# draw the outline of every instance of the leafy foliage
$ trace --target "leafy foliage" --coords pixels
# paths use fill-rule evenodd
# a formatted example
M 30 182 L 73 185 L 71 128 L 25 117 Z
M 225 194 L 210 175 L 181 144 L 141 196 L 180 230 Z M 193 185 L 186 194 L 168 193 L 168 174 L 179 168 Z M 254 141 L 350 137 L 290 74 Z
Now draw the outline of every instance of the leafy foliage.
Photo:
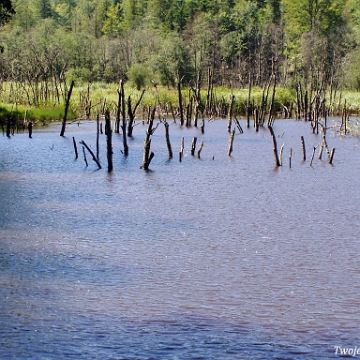
M 0 3 L 1 41 L 5 50 L 0 59 L 0 75 L 2 81 L 11 81 L 29 86 L 27 92 L 28 102 L 32 104 L 61 98 L 66 82 L 72 79 L 83 83 L 99 81 L 118 83 L 119 78 L 129 79 L 137 88 L 147 86 L 150 81 L 170 87 L 175 86 L 179 80 L 185 85 L 192 86 L 199 69 L 203 75 L 203 86 L 207 80 L 205 75 L 210 69 L 216 86 L 246 87 L 250 81 L 255 86 L 263 87 L 272 75 L 272 64 L 275 59 L 277 83 L 283 86 L 293 86 L 300 81 L 318 88 L 326 88 L 330 86 L 359 88 L 357 80 L 360 76 L 357 58 L 360 40 L 360 13 L 358 0 L 132 0 L 18 0 L 12 4 L 7 0 Z

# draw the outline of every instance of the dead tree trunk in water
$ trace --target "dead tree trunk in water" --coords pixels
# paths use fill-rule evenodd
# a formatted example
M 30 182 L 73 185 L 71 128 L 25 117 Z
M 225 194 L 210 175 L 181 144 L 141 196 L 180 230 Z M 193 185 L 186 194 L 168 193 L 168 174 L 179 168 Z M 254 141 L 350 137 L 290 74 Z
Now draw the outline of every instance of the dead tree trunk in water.
M 305 141 L 303 136 L 301 136 L 302 147 L 303 157 L 303 161 L 306 161 L 306 154 Z
M 274 153 L 275 163 L 277 167 L 281 166 L 278 154 L 277 147 L 277 143 L 276 139 L 272 126 L 268 126 L 269 131 L 270 131 L 273 143 L 273 149 Z
M 11 124 L 12 116 L 8 115 L 7 118 L 7 120 L 6 125 L 7 123 L 6 130 L 6 134 L 9 139 L 11 136 Z
M 332 148 L 330 155 L 328 160 L 329 164 L 332 164 L 333 159 L 335 151 L 335 148 Z
M 201 73 L 200 69 L 197 75 L 196 88 L 197 89 L 194 89 L 195 104 L 194 115 L 194 126 L 197 127 L 199 112 L 201 105 L 200 89 L 201 83 Z
M 200 159 L 200 155 L 203 148 L 204 143 L 203 139 L 200 144 L 199 149 L 197 153 L 198 158 Z
M 65 132 L 67 117 L 70 103 L 71 95 L 74 85 L 74 81 L 72 81 L 70 87 L 66 101 L 65 108 L 64 116 L 60 136 L 64 136 Z
M 251 106 L 251 99 L 252 81 L 252 76 L 250 72 L 249 74 L 249 86 L 248 95 L 246 111 L 247 119 L 247 128 L 251 127 L 250 126 L 250 122 Z
M 231 133 L 230 135 L 229 142 L 228 156 L 230 156 L 233 150 L 233 144 L 235 132 L 235 128 Z
M 78 152 L 76 142 L 75 137 L 73 137 L 73 143 L 75 154 L 75 158 L 78 159 Z
M 345 130 L 344 131 L 344 135 L 348 134 L 347 133 L 347 116 L 348 118 L 347 111 L 347 107 L 346 100 L 345 98 L 344 105 L 342 112 L 342 120 L 341 129 Z
M 28 126 L 28 130 L 29 138 L 32 138 L 33 125 L 32 121 L 29 121 Z
M 181 82 L 179 79 L 178 86 L 178 99 L 179 103 L 180 121 L 180 125 L 183 126 L 184 124 L 184 117 L 183 106 L 182 97 L 181 86 Z
M 228 133 L 232 132 L 231 131 L 232 116 L 233 110 L 233 106 L 235 97 L 236 96 L 232 95 L 230 101 L 230 103 L 228 115 Z
M 110 120 L 110 114 L 109 110 L 106 110 L 105 113 L 105 117 L 107 132 L 106 138 L 107 140 L 107 152 L 108 168 L 108 172 L 111 172 L 113 169 L 113 162 L 112 139 L 112 132 Z
M 99 161 L 99 145 L 100 131 L 99 114 L 97 111 L 96 123 L 97 121 L 97 130 L 96 147 L 96 156 Z
M 169 159 L 172 159 L 173 155 L 170 139 L 169 132 L 169 125 L 165 119 L 163 122 L 165 127 L 166 139 L 167 146 L 169 155 Z
M 125 102 L 125 98 L 124 85 L 123 80 L 120 80 L 121 95 L 122 111 L 122 129 L 123 137 L 124 155 L 127 156 L 129 151 L 127 142 L 126 125 L 126 121 Z
M 187 108 L 186 123 L 186 127 L 191 127 L 191 120 L 193 105 L 193 96 L 190 96 L 189 104 L 188 104 Z
M 180 150 L 179 155 L 179 162 L 182 162 L 182 160 L 184 149 L 184 137 L 182 137 L 181 142 Z
M 82 144 L 88 151 L 91 155 L 95 163 L 98 165 L 99 169 L 101 169 L 101 167 L 100 163 L 96 158 L 96 157 L 92 151 L 87 144 L 83 141 L 81 141 L 80 144 Z
M 82 146 L 84 159 L 86 166 L 87 168 L 88 166 L 88 162 L 86 156 L 85 150 L 85 146 Z
M 117 110 L 116 114 L 115 127 L 115 133 L 118 134 L 120 133 L 120 124 L 121 112 L 122 100 L 121 83 L 119 83 L 119 89 L 117 90 L 118 96 Z
M 208 70 L 208 80 L 207 93 L 205 109 L 206 110 L 206 114 L 209 118 L 212 113 L 213 92 L 213 74 L 210 68 Z
M 139 99 L 134 108 L 133 110 L 132 107 L 131 102 L 131 98 L 129 95 L 128 100 L 128 112 L 129 118 L 128 127 L 128 131 L 127 133 L 128 137 L 132 137 L 132 133 L 134 125 L 134 122 L 136 111 L 142 99 L 145 92 L 145 89 L 144 89 Z
M 156 109 L 155 106 L 151 113 L 151 117 L 148 122 L 148 130 L 147 128 L 144 144 L 144 149 L 143 162 L 141 168 L 145 170 L 148 170 L 151 161 L 154 156 L 153 152 L 150 153 L 151 140 L 150 136 L 152 135 L 153 131 L 152 126 L 153 128 L 153 123 Z
M 269 123 L 272 127 L 273 120 L 272 119 L 274 111 L 275 95 L 276 91 L 277 79 L 276 75 L 275 62 L 274 57 L 272 60 L 272 76 L 274 80 L 273 87 L 272 97 L 270 105 L 268 121 L 268 125 Z
M 194 137 L 192 141 L 191 150 L 191 155 L 194 156 L 196 147 L 197 137 Z

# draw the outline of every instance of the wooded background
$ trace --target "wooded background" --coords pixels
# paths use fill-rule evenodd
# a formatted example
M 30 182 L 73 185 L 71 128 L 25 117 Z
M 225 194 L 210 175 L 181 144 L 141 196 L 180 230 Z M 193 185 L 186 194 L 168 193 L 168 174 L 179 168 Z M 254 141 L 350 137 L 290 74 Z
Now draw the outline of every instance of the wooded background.
M 162 85 L 173 87 L 180 81 L 187 86 L 194 86 L 199 73 L 203 74 L 202 81 L 205 85 L 209 74 L 216 86 L 233 87 L 264 86 L 275 70 L 278 86 L 294 88 L 300 85 L 315 89 L 332 90 L 340 87 L 355 90 L 360 90 L 359 42 L 360 38 L 360 0 L 354 0 L 201 0 L 17 0 L 12 2 L 16 13 L 0 30 L 0 40 L 3 50 L 0 56 L 0 81 L 11 81 L 14 85 L 13 91 L 26 89 L 30 106 L 41 100 L 36 95 L 38 87 L 42 89 L 41 101 L 47 101 L 46 92 L 56 92 L 62 82 L 74 80 L 84 82 L 118 82 L 120 78 L 129 81 L 139 89 L 146 86 Z

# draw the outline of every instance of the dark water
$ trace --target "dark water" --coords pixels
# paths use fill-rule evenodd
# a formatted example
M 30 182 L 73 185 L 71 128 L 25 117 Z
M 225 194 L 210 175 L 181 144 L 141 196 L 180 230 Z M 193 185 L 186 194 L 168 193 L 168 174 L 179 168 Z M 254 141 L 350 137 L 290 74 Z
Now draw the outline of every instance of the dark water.
M 114 171 L 109 175 L 106 170 L 105 135 L 101 137 L 100 155 L 103 169 L 99 171 L 89 155 L 87 169 L 82 154 L 75 160 L 72 139 L 85 140 L 95 152 L 96 123 L 68 124 L 65 138 L 60 138 L 60 124 L 36 131 L 30 140 L 25 133 L 0 140 L 0 359 L 320 359 L 337 358 L 335 347 L 360 347 L 360 262 L 359 250 L 360 216 L 359 139 L 349 136 L 345 138 L 333 131 L 327 133 L 328 146 L 336 148 L 333 166 L 317 158 L 318 150 L 310 167 L 311 150 L 321 142 L 321 137 L 311 134 L 309 123 L 277 120 L 274 127 L 279 147 L 284 143 L 283 167 L 275 169 L 270 133 L 265 128 L 256 133 L 253 128 L 236 135 L 232 157 L 227 156 L 228 138 L 226 121 L 207 122 L 204 136 L 195 128 L 188 129 L 172 124 L 169 128 L 175 159 L 168 161 L 163 125 L 159 126 L 152 138 L 152 149 L 155 154 L 149 173 L 141 170 L 143 142 L 146 128 L 142 123 L 135 127 L 128 158 L 122 157 L 122 136 L 114 136 Z M 201 159 L 189 155 L 193 135 L 204 141 Z M 181 136 L 185 136 L 185 156 L 181 164 L 178 160 Z M 306 139 L 307 160 L 302 162 L 301 135 Z M 293 155 L 291 169 L 288 162 L 290 147 Z

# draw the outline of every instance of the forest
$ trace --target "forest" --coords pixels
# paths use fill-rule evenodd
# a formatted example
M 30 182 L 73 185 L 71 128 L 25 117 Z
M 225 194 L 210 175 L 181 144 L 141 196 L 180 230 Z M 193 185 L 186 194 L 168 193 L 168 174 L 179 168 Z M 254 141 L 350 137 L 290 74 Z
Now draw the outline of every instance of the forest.
M 120 79 L 138 90 L 150 87 L 155 88 L 175 89 L 180 83 L 184 88 L 207 87 L 211 78 L 211 85 L 231 89 L 243 89 L 251 86 L 263 88 L 276 80 L 276 86 L 295 91 L 307 91 L 311 94 L 324 94 L 330 107 L 338 91 L 349 90 L 357 92 L 360 88 L 360 67 L 358 59 L 360 52 L 360 0 L 115 0 L 15 0 L 11 2 L 15 12 L 7 21 L 1 21 L 0 36 L 0 90 L 2 103 L 35 106 L 47 104 L 58 105 L 64 102 L 66 91 L 72 81 L 78 84 L 118 84 Z

